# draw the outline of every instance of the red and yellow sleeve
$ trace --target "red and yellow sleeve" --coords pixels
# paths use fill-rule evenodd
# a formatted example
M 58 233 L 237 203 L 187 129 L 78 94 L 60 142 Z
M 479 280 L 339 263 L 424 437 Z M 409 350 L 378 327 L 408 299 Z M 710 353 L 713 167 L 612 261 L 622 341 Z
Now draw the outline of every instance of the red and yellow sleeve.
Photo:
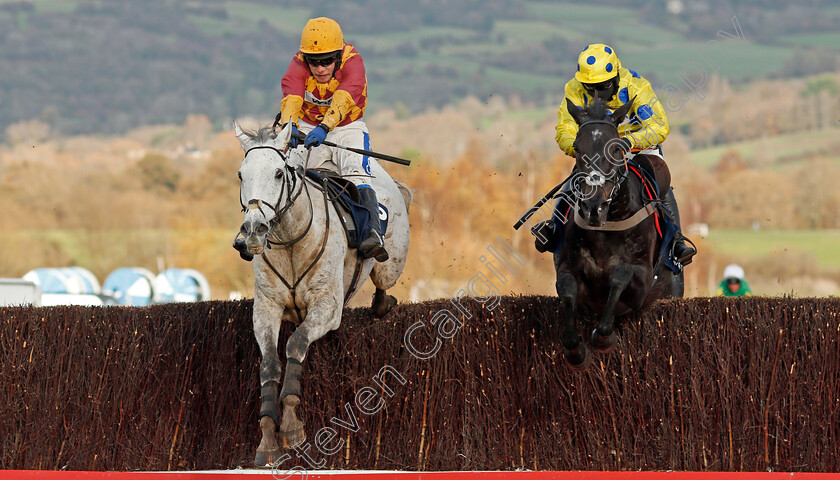
M 281 84 L 283 95 L 281 102 L 281 123 L 286 123 L 290 121 L 297 123 L 299 119 L 303 116 L 304 96 L 306 81 L 310 74 L 309 70 L 305 64 L 299 52 L 292 60 L 287 70 L 282 79 Z

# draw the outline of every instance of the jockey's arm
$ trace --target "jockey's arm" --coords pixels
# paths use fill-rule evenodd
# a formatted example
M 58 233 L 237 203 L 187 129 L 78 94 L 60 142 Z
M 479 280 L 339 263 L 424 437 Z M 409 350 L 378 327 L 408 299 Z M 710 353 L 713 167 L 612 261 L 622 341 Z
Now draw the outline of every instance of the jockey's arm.
M 301 116 L 304 103 L 304 96 L 306 80 L 310 74 L 309 70 L 305 63 L 297 54 L 292 60 L 283 77 L 281 83 L 283 93 L 283 97 L 281 101 L 280 118 L 281 125 L 290 121 L 297 124 Z
M 667 137 L 670 131 L 668 119 L 662 104 L 656 96 L 649 82 L 642 78 L 633 78 L 631 85 L 635 87 L 630 91 L 630 97 L 635 99 L 633 108 L 635 116 L 641 123 L 641 127 L 633 131 L 621 132 L 630 140 L 632 150 L 643 149 L 661 144 Z
M 571 84 L 575 83 L 579 86 L 581 85 L 573 80 L 568 82 L 565 87 L 565 97 L 558 111 L 558 122 L 556 126 L 556 134 L 555 138 L 561 150 L 571 157 L 575 157 L 576 153 L 573 145 L 577 135 L 579 127 L 574 119 L 568 111 L 567 106 L 566 98 L 570 99 L 575 105 L 580 107 L 584 104 L 582 86 L 578 90 Z

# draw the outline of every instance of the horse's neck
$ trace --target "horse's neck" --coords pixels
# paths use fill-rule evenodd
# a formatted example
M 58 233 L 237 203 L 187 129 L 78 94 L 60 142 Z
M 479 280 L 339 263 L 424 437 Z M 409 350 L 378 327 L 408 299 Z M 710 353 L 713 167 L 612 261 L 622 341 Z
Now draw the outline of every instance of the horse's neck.
M 305 236 L 295 244 L 305 243 L 304 238 L 309 237 L 314 234 L 321 234 L 323 230 L 323 218 L 319 218 L 318 209 L 320 192 L 310 186 L 307 193 L 305 184 L 303 190 L 288 210 L 282 215 L 272 233 L 274 242 L 288 242 L 301 236 L 306 232 Z
M 620 221 L 629 218 L 644 207 L 641 191 L 642 186 L 640 180 L 631 173 L 629 173 L 627 178 L 623 181 L 613 200 L 610 205 L 610 209 L 608 213 L 608 221 Z

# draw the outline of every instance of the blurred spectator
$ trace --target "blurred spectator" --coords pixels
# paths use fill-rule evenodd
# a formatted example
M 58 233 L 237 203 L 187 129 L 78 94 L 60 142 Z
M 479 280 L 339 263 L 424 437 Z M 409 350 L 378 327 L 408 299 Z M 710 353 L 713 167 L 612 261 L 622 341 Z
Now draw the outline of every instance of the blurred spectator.
M 716 296 L 734 297 L 747 296 L 752 296 L 751 291 L 745 277 L 743 268 L 735 264 L 730 264 L 725 268 L 722 280 L 716 292 Z

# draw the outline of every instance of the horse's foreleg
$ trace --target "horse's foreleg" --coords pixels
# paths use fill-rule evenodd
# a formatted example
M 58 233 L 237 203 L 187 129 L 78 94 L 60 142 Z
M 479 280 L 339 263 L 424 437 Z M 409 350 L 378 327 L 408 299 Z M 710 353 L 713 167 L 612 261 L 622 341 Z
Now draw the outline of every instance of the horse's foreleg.
M 301 394 L 301 381 L 302 364 L 306 356 L 310 344 L 323 336 L 329 330 L 337 309 L 341 309 L 341 303 L 333 299 L 320 299 L 308 311 L 305 319 L 288 339 L 286 347 L 287 364 L 280 398 L 283 405 L 283 413 L 279 428 L 280 438 L 283 448 L 292 448 L 303 443 L 306 439 L 303 422 L 296 415 L 296 407 L 300 404 Z
M 281 365 L 277 351 L 280 321 L 283 312 L 272 311 L 266 306 L 267 300 L 255 297 L 253 319 L 255 336 L 261 352 L 261 358 L 259 371 L 261 385 L 260 400 L 260 418 L 259 423 L 262 437 L 255 456 L 255 466 L 265 466 L 273 464 L 280 457 L 281 453 L 276 437 L 277 427 L 280 423 L 277 404 L 278 386 L 281 374 Z
M 575 314 L 575 309 L 578 293 L 578 283 L 569 271 L 560 271 L 557 278 L 556 289 L 560 300 L 563 317 L 563 330 L 561 340 L 564 347 L 564 357 L 572 370 L 586 370 L 592 362 L 591 352 L 582 341 L 577 329 Z
M 610 352 L 614 347 L 617 341 L 617 336 L 614 330 L 614 316 L 615 308 L 620 296 L 631 282 L 635 271 L 634 267 L 628 264 L 619 264 L 610 272 L 609 281 L 609 292 L 604 311 L 596 328 L 593 330 L 590 343 L 599 352 L 606 353 Z

